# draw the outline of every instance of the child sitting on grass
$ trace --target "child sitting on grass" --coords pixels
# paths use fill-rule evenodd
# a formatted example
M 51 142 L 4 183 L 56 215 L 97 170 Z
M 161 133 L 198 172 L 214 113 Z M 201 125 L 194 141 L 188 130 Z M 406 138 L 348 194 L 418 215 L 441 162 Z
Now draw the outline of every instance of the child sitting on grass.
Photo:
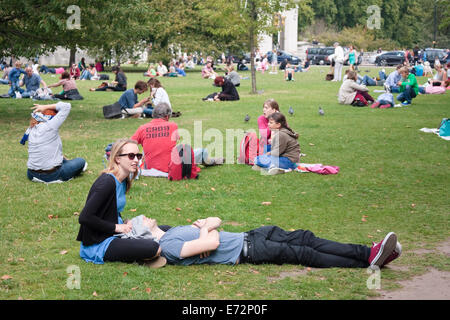
M 283 173 L 289 169 L 295 169 L 300 159 L 300 147 L 298 141 L 299 135 L 290 128 L 287 124 L 285 116 L 279 112 L 275 112 L 268 117 L 269 121 L 269 127 L 272 133 L 271 146 L 271 151 L 266 153 L 263 155 L 255 157 L 253 169 L 255 170 L 268 169 L 267 173 L 273 175 Z

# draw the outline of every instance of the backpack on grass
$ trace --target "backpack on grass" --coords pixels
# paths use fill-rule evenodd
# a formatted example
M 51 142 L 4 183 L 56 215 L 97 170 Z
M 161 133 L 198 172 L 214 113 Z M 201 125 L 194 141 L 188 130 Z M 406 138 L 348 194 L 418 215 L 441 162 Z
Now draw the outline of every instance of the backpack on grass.
M 238 163 L 243 164 L 254 165 L 254 158 L 259 155 L 260 155 L 260 145 L 259 140 L 254 132 L 249 132 L 247 133 L 246 133 L 242 140 L 240 144 L 240 151 L 238 161 Z M 262 154 L 262 149 L 261 152 Z
M 195 163 L 194 153 L 190 145 L 186 144 L 180 144 L 173 148 L 171 154 L 171 159 L 169 163 L 168 179 L 172 181 L 176 180 L 191 179 L 198 179 L 199 175 L 198 174 L 201 170 Z
M 440 125 L 438 129 L 439 129 L 439 136 L 450 136 L 450 119 L 448 118 L 443 118 Z

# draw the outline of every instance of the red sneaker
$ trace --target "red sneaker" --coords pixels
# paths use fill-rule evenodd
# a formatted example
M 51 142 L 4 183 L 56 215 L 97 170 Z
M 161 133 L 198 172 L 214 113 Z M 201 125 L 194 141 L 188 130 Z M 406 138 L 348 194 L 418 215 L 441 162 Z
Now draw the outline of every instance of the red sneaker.
M 375 102 L 371 105 L 371 108 L 378 108 L 380 106 L 380 102 L 377 101 Z
M 385 105 L 380 105 L 380 107 L 378 108 L 382 109 L 386 108 L 390 108 L 392 106 L 389 104 L 383 104 Z
M 396 259 L 401 255 L 402 251 L 402 247 L 400 243 L 398 241 L 394 250 L 390 256 L 386 259 L 382 266 L 384 266 Z
M 388 257 L 390 257 L 396 247 L 397 239 L 397 235 L 393 232 L 389 232 L 382 241 L 376 244 L 373 244 L 368 262 L 369 262 L 371 269 L 375 266 L 379 267 L 379 268 L 383 266 Z

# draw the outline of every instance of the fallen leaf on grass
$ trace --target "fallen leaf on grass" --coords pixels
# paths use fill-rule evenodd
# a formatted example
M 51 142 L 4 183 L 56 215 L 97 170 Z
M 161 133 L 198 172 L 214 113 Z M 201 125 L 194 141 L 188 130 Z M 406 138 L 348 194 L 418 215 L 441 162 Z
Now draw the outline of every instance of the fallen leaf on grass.
M 343 197 L 343 195 L 342 194 L 338 194 L 339 197 Z
M 131 212 L 136 212 L 138 210 L 136 209 L 130 209 Z
M 211 187 L 212 192 L 213 191 L 215 191 L 217 190 L 213 187 Z
M 96 297 L 99 295 L 97 294 L 95 290 L 92 295 Z
M 146 291 L 149 295 L 151 292 L 151 288 L 146 288 Z
M 270 218 L 266 218 L 266 221 L 270 221 L 272 219 Z
M 128 274 L 128 272 L 124 272 L 123 275 L 123 276 L 127 276 Z
M 73 215 L 78 216 L 81 214 L 78 212 L 74 212 Z
M 58 219 L 58 215 L 48 215 L 48 219 L 51 219 L 49 220 L 54 219 Z
M 259 274 L 260 272 L 256 270 L 250 269 L 251 272 L 255 274 Z
M 310 146 L 314 146 L 314 144 L 310 143 L 309 144 Z
M 271 205 L 271 202 L 263 202 L 260 204 L 264 205 L 268 205 L 266 206 Z
M 190 219 L 186 219 L 187 222 L 191 223 L 193 221 Z
M 364 217 L 360 220 L 363 222 L 367 222 L 367 221 Z
M 135 288 L 131 288 L 131 290 L 135 291 L 136 290 L 140 287 L 133 287 Z
M 413 208 L 415 208 L 416 204 L 412 203 L 411 206 Z
M 174 210 L 179 211 L 183 210 L 182 209 L 178 207 Z
M 334 289 L 330 288 L 328 289 L 333 292 L 334 292 Z
M 63 250 L 59 252 L 61 255 L 65 255 L 68 251 L 67 250 Z
M 1 278 L 1 280 L 7 280 L 12 279 L 12 276 L 8 275 L 3 275 Z

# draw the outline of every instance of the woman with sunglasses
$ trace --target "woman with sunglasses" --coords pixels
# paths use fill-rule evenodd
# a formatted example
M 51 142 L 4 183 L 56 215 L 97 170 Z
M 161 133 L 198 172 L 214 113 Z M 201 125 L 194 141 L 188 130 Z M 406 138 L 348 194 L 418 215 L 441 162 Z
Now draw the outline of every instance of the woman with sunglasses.
M 121 215 L 126 203 L 125 194 L 130 190 L 132 183 L 138 172 L 138 162 L 142 157 L 136 141 L 132 140 L 122 139 L 115 142 L 112 147 L 108 166 L 95 181 L 88 195 L 85 206 L 79 217 L 80 228 L 77 240 L 81 241 L 80 250 L 80 255 L 85 261 L 97 264 L 102 264 L 106 261 L 111 262 L 143 262 L 160 255 L 159 243 L 149 239 L 123 239 L 115 236 L 128 233 L 132 230 L 132 222 L 124 223 Z

